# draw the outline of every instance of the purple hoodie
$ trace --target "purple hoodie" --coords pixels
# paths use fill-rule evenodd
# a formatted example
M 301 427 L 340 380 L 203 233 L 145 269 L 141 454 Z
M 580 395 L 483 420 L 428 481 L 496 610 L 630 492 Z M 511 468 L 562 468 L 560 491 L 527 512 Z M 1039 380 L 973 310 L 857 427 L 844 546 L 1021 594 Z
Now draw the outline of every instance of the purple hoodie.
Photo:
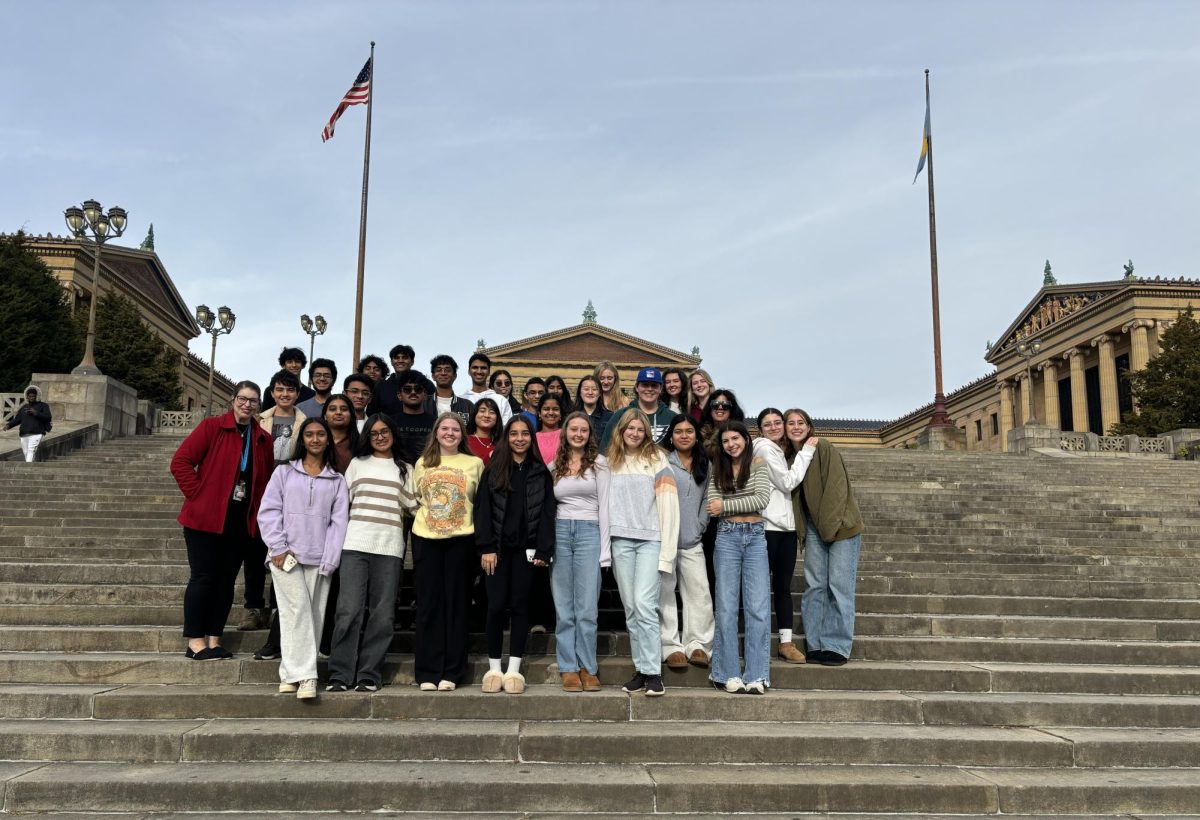
M 339 564 L 349 516 L 349 497 L 344 478 L 328 466 L 316 477 L 311 477 L 305 471 L 299 459 L 280 466 L 273 472 L 262 499 L 258 514 L 259 530 L 271 556 L 278 556 L 290 551 L 301 565 L 318 566 L 322 575 L 329 575 Z

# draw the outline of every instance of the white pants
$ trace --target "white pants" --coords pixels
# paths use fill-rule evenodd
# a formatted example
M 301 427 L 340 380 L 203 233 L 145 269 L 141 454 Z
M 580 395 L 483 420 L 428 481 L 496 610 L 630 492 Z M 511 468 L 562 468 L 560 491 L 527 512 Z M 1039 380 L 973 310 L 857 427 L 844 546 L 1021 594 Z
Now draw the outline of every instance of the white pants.
M 660 598 L 659 605 L 663 660 L 676 651 L 689 656 L 698 648 L 708 655 L 712 654 L 715 627 L 712 601 L 710 594 L 704 552 L 700 546 L 677 550 L 675 569 L 671 574 L 660 574 Z M 675 595 L 677 584 L 683 607 L 683 629 L 679 630 Z
M 329 591 L 329 579 L 321 575 L 317 566 L 296 565 L 289 573 L 271 564 L 272 582 L 277 602 L 280 631 L 281 658 L 279 672 L 280 682 L 294 683 L 317 678 L 317 659 L 326 603 Z
M 37 449 L 43 437 L 43 434 L 35 434 L 20 437 L 21 446 L 26 462 L 29 463 L 34 462 Z

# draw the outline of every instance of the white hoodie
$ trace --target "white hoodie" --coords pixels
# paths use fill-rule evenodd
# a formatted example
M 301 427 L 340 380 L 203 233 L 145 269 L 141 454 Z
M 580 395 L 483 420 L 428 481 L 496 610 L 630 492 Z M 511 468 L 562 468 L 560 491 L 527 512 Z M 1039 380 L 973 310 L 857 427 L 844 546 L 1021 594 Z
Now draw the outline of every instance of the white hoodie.
M 802 481 L 815 453 L 815 445 L 810 441 L 799 451 L 791 467 L 787 465 L 785 456 L 780 446 L 762 437 L 753 440 L 752 449 L 754 456 L 762 458 L 767 467 L 772 489 L 769 503 L 762 513 L 766 530 L 792 532 L 796 530 L 792 502 L 791 493 Z

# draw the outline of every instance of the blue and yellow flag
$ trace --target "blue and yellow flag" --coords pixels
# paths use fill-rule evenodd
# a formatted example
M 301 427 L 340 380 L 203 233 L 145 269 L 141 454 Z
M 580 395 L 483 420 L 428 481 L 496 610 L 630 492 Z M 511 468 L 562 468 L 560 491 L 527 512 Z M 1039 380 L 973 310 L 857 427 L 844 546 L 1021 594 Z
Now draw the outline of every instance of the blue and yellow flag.
M 913 183 L 914 185 L 922 170 L 924 169 L 929 150 L 931 135 L 930 112 L 929 100 L 927 96 L 927 102 L 923 134 L 921 144 L 921 148 L 918 165 L 914 177 Z

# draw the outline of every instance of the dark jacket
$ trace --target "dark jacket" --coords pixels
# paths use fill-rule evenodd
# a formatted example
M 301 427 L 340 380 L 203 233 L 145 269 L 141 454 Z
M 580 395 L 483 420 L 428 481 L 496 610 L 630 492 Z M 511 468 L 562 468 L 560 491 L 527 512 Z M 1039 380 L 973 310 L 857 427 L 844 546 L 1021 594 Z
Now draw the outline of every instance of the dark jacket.
M 468 399 L 463 398 L 455 395 L 452 399 L 450 412 L 454 413 L 459 416 L 465 425 L 469 423 L 474 407 L 474 403 Z M 427 396 L 425 403 L 425 408 L 426 412 L 438 415 L 437 400 L 436 394 Z
M 578 406 L 576 409 L 588 416 L 589 421 L 592 427 L 593 434 L 598 444 L 603 438 L 608 425 L 613 415 L 613 411 L 609 410 L 602 401 L 598 402 L 594 413 L 588 414 L 582 406 Z
M 536 457 L 531 455 L 526 462 L 530 471 L 525 480 L 525 517 L 526 531 L 523 545 L 502 545 L 506 549 L 536 549 L 535 557 L 549 563 L 553 556 L 555 544 L 555 521 L 556 503 L 553 478 L 549 471 Z M 510 501 L 508 491 L 491 489 L 490 463 L 480 480 L 474 506 L 474 524 L 476 541 L 480 554 L 500 552 L 506 510 Z
M 793 492 L 793 505 L 797 534 L 804 533 L 806 528 L 805 508 L 812 513 L 813 523 L 822 541 L 827 544 L 848 539 L 863 532 L 863 521 L 854 496 L 841 454 L 829 441 L 821 437 L 817 445 L 815 454 L 802 482 Z
M 180 524 L 191 529 L 218 534 L 224 530 L 225 518 L 239 472 L 244 442 L 231 411 L 217 417 L 208 417 L 183 441 L 171 461 L 170 470 L 185 498 L 178 520 Z M 274 468 L 272 437 L 252 418 L 248 426 L 250 437 L 251 482 L 247 500 L 247 533 L 257 535 L 257 514 L 260 502 Z
M 14 415 L 6 425 L 6 429 L 10 429 L 19 425 L 19 435 L 24 436 L 44 434 L 51 431 L 51 412 L 49 407 L 45 402 L 35 401 L 31 403 L 25 403 L 20 406 Z

